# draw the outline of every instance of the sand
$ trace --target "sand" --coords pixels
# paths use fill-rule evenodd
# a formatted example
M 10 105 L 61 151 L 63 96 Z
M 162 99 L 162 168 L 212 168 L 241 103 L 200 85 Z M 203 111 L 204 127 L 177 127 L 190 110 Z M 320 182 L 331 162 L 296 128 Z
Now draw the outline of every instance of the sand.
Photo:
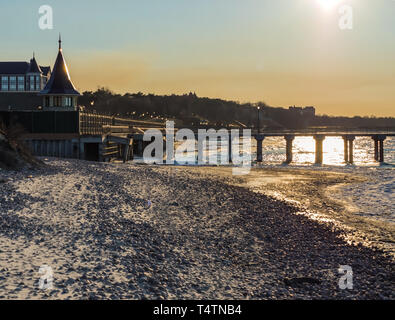
M 351 245 L 344 237 L 345 231 L 333 224 L 315 220 L 300 213 L 300 207 L 253 190 L 227 173 L 221 173 L 217 168 L 152 166 L 115 163 L 95 163 L 73 160 L 50 160 L 45 168 L 34 171 L 7 172 L 0 170 L 0 299 L 312 299 L 394 299 L 394 262 L 379 249 L 362 245 Z M 341 264 L 353 267 L 353 289 L 341 290 L 338 285 L 339 279 L 338 269 Z M 49 265 L 53 271 L 53 289 L 39 289 L 39 267 Z M 286 177 L 294 173 L 279 173 Z

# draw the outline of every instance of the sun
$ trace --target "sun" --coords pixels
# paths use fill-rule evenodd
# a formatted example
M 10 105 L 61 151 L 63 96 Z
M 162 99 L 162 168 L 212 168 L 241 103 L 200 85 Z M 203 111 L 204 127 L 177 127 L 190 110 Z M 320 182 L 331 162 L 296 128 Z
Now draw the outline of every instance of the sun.
M 335 8 L 341 1 L 342 0 L 316 0 L 324 10 L 329 11 Z

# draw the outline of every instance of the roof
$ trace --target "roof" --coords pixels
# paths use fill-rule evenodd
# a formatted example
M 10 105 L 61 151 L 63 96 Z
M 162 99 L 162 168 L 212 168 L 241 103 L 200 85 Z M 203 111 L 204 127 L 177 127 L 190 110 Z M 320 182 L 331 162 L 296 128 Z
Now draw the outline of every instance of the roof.
M 30 64 L 27 62 L 0 62 L 0 74 L 14 75 L 24 75 L 29 72 L 34 73 L 42 73 L 46 75 L 51 72 L 51 67 L 49 66 L 39 66 L 34 58 L 32 58 Z
M 50 73 L 51 73 L 51 67 L 49 66 L 40 66 L 40 70 L 41 69 L 43 74 L 46 75 Z
M 79 96 L 80 94 L 75 88 L 71 80 L 68 70 L 67 65 L 63 56 L 61 47 L 59 47 L 58 55 L 54 66 L 52 72 L 51 76 L 45 87 L 38 95 L 56 94 L 69 95 L 74 95 Z
M 34 56 L 33 57 L 30 61 L 29 69 L 28 69 L 27 73 L 38 73 L 42 74 L 42 71 L 37 63 L 37 62 Z
M 0 74 L 26 74 L 26 73 L 29 68 L 29 63 L 25 62 L 0 62 Z

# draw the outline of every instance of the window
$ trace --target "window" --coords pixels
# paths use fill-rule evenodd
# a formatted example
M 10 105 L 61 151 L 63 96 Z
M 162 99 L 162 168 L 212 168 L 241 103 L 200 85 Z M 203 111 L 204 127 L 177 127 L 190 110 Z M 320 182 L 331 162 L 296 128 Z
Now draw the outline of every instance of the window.
M 8 77 L 4 76 L 2 76 L 1 79 L 1 90 L 4 91 L 8 91 Z
M 65 100 L 65 106 L 67 107 L 71 107 L 72 105 L 72 98 L 70 97 L 66 97 Z
M 62 106 L 62 97 L 53 97 L 54 101 L 54 106 L 58 107 L 59 105 L 59 107 Z
M 9 79 L 9 91 L 16 91 L 16 76 L 11 76 Z
M 40 85 L 41 81 L 40 76 L 36 76 L 36 89 L 37 91 L 41 90 L 41 86 Z
M 29 79 L 30 86 L 28 87 L 30 87 L 30 91 L 34 91 L 35 89 L 35 78 L 34 76 L 30 76 Z
M 24 91 L 25 89 L 25 78 L 22 76 L 18 76 L 18 91 Z

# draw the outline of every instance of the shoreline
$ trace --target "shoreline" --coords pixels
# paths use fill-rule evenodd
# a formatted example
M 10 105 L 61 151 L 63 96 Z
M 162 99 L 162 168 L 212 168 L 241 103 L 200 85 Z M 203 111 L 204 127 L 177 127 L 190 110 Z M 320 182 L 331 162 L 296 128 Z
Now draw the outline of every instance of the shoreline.
M 7 174 L 12 180 L 1 184 L 0 265 L 4 276 L 0 285 L 0 299 L 272 299 L 393 299 L 393 262 L 380 250 L 359 245 L 350 245 L 344 240 L 342 231 L 298 214 L 298 208 L 285 202 L 234 184 L 234 180 L 225 175 L 219 177 L 209 172 L 218 168 L 165 167 L 128 164 L 105 164 L 80 161 L 50 159 L 46 168 Z M 37 288 L 39 266 L 45 264 L 51 266 L 54 273 L 54 290 L 46 292 Z M 352 265 L 354 274 L 354 290 L 340 290 L 338 286 L 340 265 Z
M 343 199 L 346 195 L 341 190 L 345 187 L 362 191 L 361 185 L 365 183 L 375 183 L 363 169 L 355 172 L 345 171 L 340 168 L 323 167 L 311 168 L 291 166 L 274 166 L 253 168 L 249 175 L 237 177 L 230 175 L 227 168 L 208 168 L 204 170 L 212 175 L 226 178 L 229 184 L 244 187 L 250 190 L 285 202 L 298 208 L 298 214 L 304 215 L 320 223 L 327 224 L 345 232 L 344 239 L 350 243 L 356 244 L 360 243 L 366 246 L 374 247 L 385 251 L 388 256 L 395 261 L 395 225 L 389 217 L 382 213 L 383 217 L 378 215 L 372 216 L 365 215 L 360 213 L 364 208 L 358 207 L 358 199 Z M 391 214 L 391 208 L 383 208 L 386 214 Z

